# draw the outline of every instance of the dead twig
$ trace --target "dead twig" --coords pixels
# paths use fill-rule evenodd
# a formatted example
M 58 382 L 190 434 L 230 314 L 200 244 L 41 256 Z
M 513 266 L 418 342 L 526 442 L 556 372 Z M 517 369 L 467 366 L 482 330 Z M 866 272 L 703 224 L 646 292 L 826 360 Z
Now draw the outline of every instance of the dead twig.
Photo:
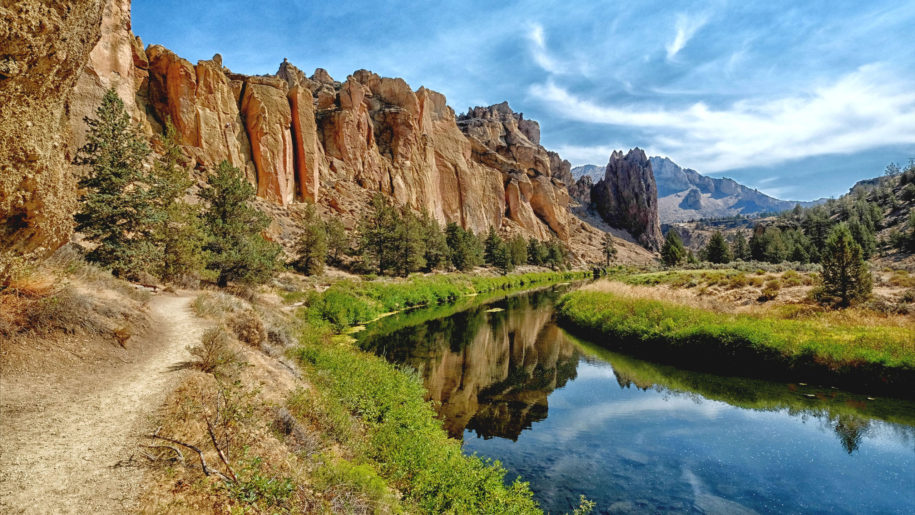
M 237 478 L 225 455 L 219 446 L 211 423 L 209 417 L 205 416 L 205 418 L 207 429 L 213 445 L 220 459 L 225 466 L 229 474 L 233 481 L 237 482 Z
M 169 445 L 141 445 L 145 448 L 156 449 L 168 449 L 174 452 L 177 456 L 179 461 L 183 464 L 185 461 L 183 453 L 176 447 Z M 149 457 L 148 453 L 146 457 Z
M 155 439 L 163 440 L 189 449 L 197 453 L 200 461 L 202 470 L 207 477 L 214 473 L 222 479 L 227 482 L 232 480 L 217 470 L 209 468 L 207 464 L 202 450 L 195 446 L 169 437 L 158 435 L 160 428 L 153 433 L 148 437 Z

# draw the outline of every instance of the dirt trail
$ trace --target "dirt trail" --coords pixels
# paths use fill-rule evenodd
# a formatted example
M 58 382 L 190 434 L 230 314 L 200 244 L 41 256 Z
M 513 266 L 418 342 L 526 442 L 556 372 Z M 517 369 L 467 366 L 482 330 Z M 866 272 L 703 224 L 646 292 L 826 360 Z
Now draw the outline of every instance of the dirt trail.
M 120 513 L 137 510 L 135 503 L 144 473 L 138 461 L 132 461 L 131 456 L 138 456 L 138 435 L 149 430 L 148 415 L 153 412 L 180 378 L 182 365 L 192 358 L 185 347 L 197 343 L 205 326 L 188 308 L 192 297 L 161 294 L 150 301 L 151 335 L 128 345 L 144 346 L 135 359 L 112 366 L 103 373 L 74 369 L 64 381 L 3 381 L 0 395 L 0 513 Z

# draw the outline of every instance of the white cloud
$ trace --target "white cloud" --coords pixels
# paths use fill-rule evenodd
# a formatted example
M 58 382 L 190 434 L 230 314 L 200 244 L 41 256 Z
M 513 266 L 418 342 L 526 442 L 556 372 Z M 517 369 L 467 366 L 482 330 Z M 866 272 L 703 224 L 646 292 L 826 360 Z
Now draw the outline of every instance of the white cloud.
M 674 156 L 680 164 L 706 172 L 716 172 L 745 167 L 771 165 L 802 157 L 830 154 L 848 154 L 883 146 L 915 143 L 915 93 L 910 84 L 898 79 L 883 65 L 873 64 L 862 67 L 830 84 L 785 97 L 770 99 L 744 99 L 722 109 L 711 108 L 701 101 L 681 109 L 653 108 L 640 105 L 605 106 L 576 96 L 552 81 L 531 86 L 530 94 L 550 107 L 560 116 L 577 121 L 632 127 L 648 135 L 652 153 Z M 583 155 L 589 151 L 584 147 L 570 147 L 572 151 Z M 603 152 L 604 148 L 592 147 L 593 152 Z
M 552 57 L 547 49 L 543 27 L 539 24 L 534 23 L 527 35 L 531 43 L 531 53 L 535 61 L 541 68 L 550 73 L 559 74 L 565 73 L 565 68 L 562 64 Z
M 708 15 L 698 15 L 692 16 L 685 14 L 679 14 L 676 19 L 675 26 L 676 32 L 673 40 L 666 45 L 667 59 L 671 60 L 682 50 L 699 29 L 700 29 L 708 22 Z

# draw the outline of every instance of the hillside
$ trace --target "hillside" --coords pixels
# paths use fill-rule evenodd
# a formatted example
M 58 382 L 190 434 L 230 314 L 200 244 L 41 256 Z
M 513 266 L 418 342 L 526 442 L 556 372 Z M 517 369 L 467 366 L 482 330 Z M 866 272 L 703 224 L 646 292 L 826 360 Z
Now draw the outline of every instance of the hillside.
M 653 156 L 650 160 L 658 191 L 659 215 L 662 223 L 682 222 L 707 218 L 717 218 L 733 216 L 738 214 L 747 216 L 763 213 L 778 212 L 793 208 L 798 202 L 777 199 L 738 183 L 732 179 L 707 177 L 694 170 L 681 167 L 667 157 Z M 588 174 L 595 181 L 603 176 L 604 170 L 596 165 L 585 165 L 572 168 L 572 175 L 577 179 Z M 813 205 L 821 201 L 799 202 L 804 208 Z

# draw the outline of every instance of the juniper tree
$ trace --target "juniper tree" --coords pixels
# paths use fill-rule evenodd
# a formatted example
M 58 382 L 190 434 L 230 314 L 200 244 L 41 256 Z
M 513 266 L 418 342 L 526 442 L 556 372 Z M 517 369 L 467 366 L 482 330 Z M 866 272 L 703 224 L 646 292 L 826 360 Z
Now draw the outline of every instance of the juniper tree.
M 359 251 L 365 261 L 374 265 L 379 274 L 383 274 L 388 270 L 394 267 L 396 249 L 397 227 L 400 222 L 400 216 L 396 209 L 380 194 L 376 194 L 371 200 L 370 209 L 360 222 L 359 231 L 360 240 Z
M 328 258 L 333 264 L 341 264 L 342 256 L 350 251 L 350 241 L 343 224 L 337 218 L 333 218 L 325 223 L 325 227 L 327 236 Z
M 708 262 L 721 264 L 730 262 L 732 258 L 729 247 L 725 241 L 721 231 L 715 231 L 709 241 L 704 250 L 705 258 Z
M 426 212 L 422 213 L 421 221 L 423 236 L 425 243 L 425 271 L 431 271 L 437 269 L 446 263 L 449 258 L 449 250 L 445 235 L 439 223 Z
M 611 262 L 617 253 L 612 237 L 609 233 L 605 233 L 602 240 L 601 247 L 602 253 L 605 260 L 605 266 L 609 266 Z
M 224 287 L 231 281 L 257 284 L 265 282 L 272 277 L 278 266 L 277 259 L 281 251 L 279 245 L 265 239 L 262 233 L 269 226 L 270 218 L 250 205 L 255 195 L 255 190 L 238 168 L 223 160 L 218 166 L 215 174 L 208 176 L 206 187 L 198 193 L 207 206 L 203 214 L 207 239 L 204 249 L 209 252 L 207 267 L 215 273 L 217 284 Z
M 162 140 L 163 149 L 161 157 L 155 161 L 151 176 L 151 205 L 154 220 L 151 236 L 154 244 L 158 250 L 159 261 L 153 265 L 153 273 L 162 279 L 168 281 L 199 277 L 206 263 L 203 247 L 205 236 L 199 217 L 200 211 L 198 206 L 186 202 L 183 198 L 193 183 L 188 170 L 180 166 L 181 152 L 176 131 L 171 122 L 167 120 L 165 133 Z
M 546 250 L 543 244 L 537 239 L 531 236 L 528 241 L 527 254 L 528 263 L 532 265 L 539 266 L 544 265 L 546 258 Z
M 142 168 L 151 151 L 132 123 L 122 101 L 113 89 L 109 89 L 105 94 L 94 118 L 84 118 L 88 128 L 87 143 L 78 150 L 75 163 L 89 166 L 88 173 L 78 181 L 78 186 L 86 192 L 79 197 L 79 208 L 75 215 L 76 229 L 84 234 L 87 240 L 97 245 L 87 255 L 87 259 L 109 268 L 116 276 L 134 275 L 146 270 L 156 258 L 155 247 L 148 236 L 153 222 L 148 179 Z
M 296 243 L 296 257 L 292 264 L 297 270 L 307 275 L 319 275 L 323 273 L 328 251 L 327 227 L 316 211 L 314 204 L 308 203 L 304 209 L 301 224 L 303 229 Z
M 528 263 L 528 244 L 522 235 L 518 235 L 507 242 L 513 265 L 518 266 Z
M 665 236 L 665 241 L 661 250 L 661 255 L 663 263 L 667 266 L 674 266 L 682 262 L 686 257 L 686 250 L 676 229 L 671 228 Z
M 847 225 L 843 223 L 833 227 L 822 254 L 822 260 L 821 285 L 822 291 L 827 297 L 838 298 L 840 306 L 847 306 L 857 300 L 865 298 L 870 292 L 872 287 L 872 278 L 864 259 L 862 250 L 853 237 Z
M 495 252 L 499 245 L 502 244 L 502 238 L 497 233 L 494 227 L 490 225 L 489 231 L 484 243 L 484 260 L 486 264 L 495 266 Z
M 732 245 L 732 254 L 734 259 L 746 260 L 750 260 L 750 250 L 746 239 L 742 231 L 738 231 L 734 238 Z
M 483 263 L 483 244 L 472 231 L 466 231 L 455 223 L 452 222 L 447 225 L 445 231 L 447 244 L 450 250 L 450 255 L 453 266 L 458 270 L 465 271 L 473 268 Z

